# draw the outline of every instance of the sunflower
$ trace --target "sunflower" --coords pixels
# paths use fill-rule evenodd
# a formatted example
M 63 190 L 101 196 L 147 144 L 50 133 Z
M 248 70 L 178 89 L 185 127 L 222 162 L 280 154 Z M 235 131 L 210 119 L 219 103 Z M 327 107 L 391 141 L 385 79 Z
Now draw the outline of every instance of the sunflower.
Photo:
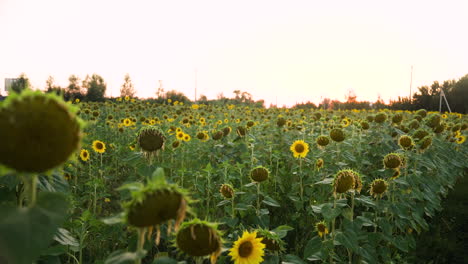
M 184 140 L 184 138 L 185 134 L 181 131 L 179 132 L 177 132 L 176 137 L 178 140 Z
M 82 149 L 80 153 L 80 157 L 82 161 L 86 161 L 85 162 L 89 160 L 90 156 L 88 150 L 84 149 Z
M 186 142 L 189 142 L 191 140 L 191 136 L 188 134 L 184 134 L 183 140 Z
M 307 143 L 302 140 L 297 140 L 291 145 L 290 150 L 292 151 L 295 158 L 305 158 L 307 154 L 309 151 L 309 147 L 308 143 Z
M 388 184 L 385 180 L 381 179 L 376 179 L 371 183 L 370 190 L 370 194 L 375 197 L 381 197 L 384 195 L 388 188 Z
M 248 233 L 248 231 L 244 231 L 243 235 L 235 242 L 228 255 L 233 259 L 234 264 L 260 264 L 263 260 L 265 244 L 261 243 L 262 238 L 256 238 L 257 232 Z
M 95 140 L 94 142 L 93 140 L 92 147 L 95 152 L 101 153 L 101 154 L 105 152 L 106 148 L 105 143 L 101 141 L 97 140 Z
M 466 136 L 462 135 L 457 137 L 456 138 L 456 143 L 459 144 L 463 144 L 466 140 Z
M 324 221 L 319 221 L 321 222 L 316 223 L 315 227 L 320 237 L 322 237 L 327 234 L 329 233 L 329 231 Z
M 126 118 L 123 120 L 124 127 L 125 126 L 131 126 L 132 122 L 130 119 Z

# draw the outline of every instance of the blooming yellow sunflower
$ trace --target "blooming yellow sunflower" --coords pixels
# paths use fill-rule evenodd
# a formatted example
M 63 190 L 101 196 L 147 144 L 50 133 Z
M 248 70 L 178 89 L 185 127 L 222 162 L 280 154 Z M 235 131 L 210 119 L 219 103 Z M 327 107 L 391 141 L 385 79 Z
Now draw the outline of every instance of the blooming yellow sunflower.
M 125 96 L 124 99 L 125 101 L 129 101 L 130 99 L 130 97 L 129 96 Z
M 105 152 L 106 148 L 105 143 L 101 141 L 97 140 L 95 140 L 94 142 L 93 140 L 92 147 L 95 152 L 101 153 L 101 154 Z
M 80 153 L 80 157 L 82 161 L 86 161 L 85 162 L 89 160 L 90 156 L 88 150 L 84 149 L 82 149 Z
M 185 132 L 184 134 L 181 130 L 181 132 L 177 132 L 176 134 L 176 138 L 179 140 L 184 140 Z
M 191 136 L 188 134 L 184 134 L 183 140 L 187 142 L 191 140 Z
M 463 144 L 466 140 L 466 136 L 462 135 L 461 135 L 457 137 L 456 138 L 456 143 L 459 144 Z
M 297 140 L 291 145 L 290 150 L 292 151 L 295 158 L 305 158 L 307 154 L 309 151 L 309 147 L 308 143 L 307 143 L 302 140 Z
M 132 121 L 128 118 L 125 118 L 123 121 L 123 125 L 127 126 L 127 127 L 132 125 Z
M 320 237 L 322 237 L 327 234 L 329 233 L 329 231 L 327 227 L 327 226 L 324 221 L 322 221 L 317 223 L 316 223 L 315 227 Z
M 257 232 L 248 233 L 250 232 L 244 231 L 243 235 L 235 242 L 228 255 L 233 259 L 234 264 L 260 264 L 263 260 L 265 244 L 261 243 L 263 238 L 257 238 Z

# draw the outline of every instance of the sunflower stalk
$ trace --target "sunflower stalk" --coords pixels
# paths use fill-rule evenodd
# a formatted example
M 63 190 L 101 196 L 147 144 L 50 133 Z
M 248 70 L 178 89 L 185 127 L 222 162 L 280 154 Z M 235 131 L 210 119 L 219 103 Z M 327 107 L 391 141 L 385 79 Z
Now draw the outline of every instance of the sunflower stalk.
M 260 216 L 260 184 L 261 183 L 257 182 L 257 216 Z
M 136 253 L 138 254 L 143 251 L 143 247 L 145 242 L 145 238 L 146 228 L 138 228 L 138 237 Z M 135 264 L 141 264 L 141 258 L 138 257 L 135 261 Z

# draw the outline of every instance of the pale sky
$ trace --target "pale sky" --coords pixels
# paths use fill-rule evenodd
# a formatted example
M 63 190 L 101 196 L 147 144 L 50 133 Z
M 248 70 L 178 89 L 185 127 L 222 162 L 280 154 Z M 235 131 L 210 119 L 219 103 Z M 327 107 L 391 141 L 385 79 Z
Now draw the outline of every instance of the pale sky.
M 194 99 L 195 73 L 197 68 L 198 92 L 214 99 L 221 92 L 228 97 L 233 97 L 233 90 L 249 91 L 255 100 L 265 99 L 268 105 L 277 101 L 279 105 L 291 105 L 297 102 L 311 101 L 317 103 L 324 97 L 343 100 L 348 90 L 352 89 L 360 100 L 375 101 L 379 95 L 386 100 L 409 95 L 410 69 L 413 64 L 413 92 L 418 86 L 431 84 L 435 80 L 457 79 L 468 73 L 468 1 L 376 1 L 271 1 L 221 1 L 187 1 L 47 0 L 0 0 L 0 89 L 4 95 L 4 78 L 14 78 L 24 71 L 34 87 L 44 89 L 49 74 L 54 77 L 58 85 L 66 86 L 68 77 L 73 73 L 83 79 L 87 74 L 98 73 L 108 84 L 107 95 L 117 96 L 125 74 L 129 72 L 140 97 L 154 96 L 160 79 L 166 91 L 175 89 Z

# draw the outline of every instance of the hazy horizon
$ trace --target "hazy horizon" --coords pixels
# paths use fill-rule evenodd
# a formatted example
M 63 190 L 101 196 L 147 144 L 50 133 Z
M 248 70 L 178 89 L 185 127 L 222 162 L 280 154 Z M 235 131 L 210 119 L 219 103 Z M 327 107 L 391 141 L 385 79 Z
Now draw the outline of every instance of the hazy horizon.
M 238 1 L 234 3 L 222 1 L 126 1 L 0 0 L 0 32 L 3 36 L 0 42 L 0 89 L 4 95 L 4 78 L 14 78 L 24 71 L 34 87 L 43 89 L 50 74 L 59 86 L 67 86 L 69 75 L 74 74 L 83 79 L 86 75 L 96 73 L 102 76 L 108 85 L 106 96 L 118 96 L 125 74 L 129 73 L 139 97 L 154 97 L 161 79 L 165 90 L 178 90 L 194 100 L 195 68 L 197 72 L 198 96 L 205 95 L 212 100 L 220 93 L 232 98 L 234 90 L 248 91 L 255 100 L 265 99 L 266 104 L 290 105 L 308 101 L 318 103 L 324 98 L 343 100 L 349 90 L 354 90 L 358 100 L 375 101 L 379 95 L 385 101 L 409 94 L 411 66 L 413 66 L 413 93 L 420 86 L 451 79 L 459 79 L 468 73 L 468 37 L 464 36 L 465 12 L 468 8 L 468 1 L 398 1 L 379 3 L 372 1 L 335 1 L 331 2 L 299 1 Z

